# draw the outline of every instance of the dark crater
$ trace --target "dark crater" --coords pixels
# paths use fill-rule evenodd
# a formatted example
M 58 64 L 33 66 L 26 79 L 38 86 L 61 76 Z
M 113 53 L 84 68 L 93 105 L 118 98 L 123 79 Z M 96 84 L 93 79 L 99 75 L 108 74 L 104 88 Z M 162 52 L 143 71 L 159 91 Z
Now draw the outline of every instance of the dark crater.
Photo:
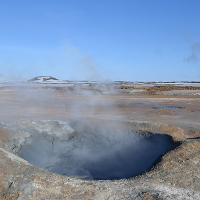
M 144 172 L 152 167 L 163 154 L 177 147 L 179 143 L 174 142 L 170 136 L 162 134 L 155 134 L 148 132 L 120 129 L 119 127 L 108 129 L 103 126 L 95 125 L 87 126 L 76 124 L 73 127 L 75 131 L 67 140 L 60 140 L 59 137 L 48 137 L 43 134 L 32 135 L 28 142 L 22 147 L 19 156 L 33 165 L 57 174 L 92 180 L 110 180 L 134 177 Z

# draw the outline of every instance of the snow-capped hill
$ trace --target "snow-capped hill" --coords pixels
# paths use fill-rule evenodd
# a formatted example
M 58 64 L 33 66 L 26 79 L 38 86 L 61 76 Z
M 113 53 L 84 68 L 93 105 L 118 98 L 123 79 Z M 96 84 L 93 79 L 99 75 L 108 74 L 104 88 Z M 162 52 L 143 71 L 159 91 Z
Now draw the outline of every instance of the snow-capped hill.
M 57 81 L 59 80 L 51 76 L 38 76 L 36 77 L 27 81 L 32 82 L 39 82 L 37 83 L 46 82 L 52 82 Z

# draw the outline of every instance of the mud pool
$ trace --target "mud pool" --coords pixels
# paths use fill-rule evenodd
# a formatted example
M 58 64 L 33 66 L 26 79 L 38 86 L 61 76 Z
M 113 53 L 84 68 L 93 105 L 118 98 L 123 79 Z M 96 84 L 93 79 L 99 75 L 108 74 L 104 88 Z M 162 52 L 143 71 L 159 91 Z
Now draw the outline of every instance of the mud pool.
M 97 124 L 89 126 L 79 123 L 77 123 L 70 126 L 70 133 L 66 131 L 67 138 L 66 136 L 63 140 L 64 131 L 62 134 L 62 139 L 57 135 L 51 135 L 43 130 L 40 134 L 33 134 L 22 147 L 19 153 L 20 157 L 26 160 L 33 165 L 48 171 L 62 175 L 92 180 L 109 180 L 127 178 L 133 177 L 142 173 L 149 169 L 157 160 L 161 155 L 179 145 L 175 143 L 170 136 L 161 134 L 155 134 L 148 132 L 134 131 L 136 130 L 113 129 L 113 127 L 106 128 Z M 57 125 L 57 132 L 64 127 Z

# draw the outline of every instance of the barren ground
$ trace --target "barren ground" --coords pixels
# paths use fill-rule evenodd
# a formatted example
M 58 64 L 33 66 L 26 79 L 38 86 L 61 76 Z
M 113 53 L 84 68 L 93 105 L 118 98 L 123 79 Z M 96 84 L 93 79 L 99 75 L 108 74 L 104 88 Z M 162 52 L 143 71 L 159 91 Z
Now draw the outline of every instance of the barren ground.
M 137 84 L 120 82 L 106 85 L 84 84 L 79 84 L 79 86 L 63 84 L 25 84 L 16 85 L 8 84 L 0 85 L 0 105 L 1 109 L 0 116 L 0 194 L 0 199 L 136 199 L 140 200 L 144 199 L 148 200 L 153 199 L 200 199 L 200 133 L 200 84 L 184 83 L 186 84 L 165 84 L 159 83 Z M 112 181 L 90 181 L 53 174 L 33 166 L 27 162 L 14 155 L 13 149 L 7 144 L 12 141 L 20 142 L 15 138 L 18 133 L 20 139 L 20 131 L 14 130 L 11 125 L 5 125 L 8 124 L 15 124 L 22 120 L 69 120 L 72 119 L 87 119 L 89 124 L 92 120 L 117 121 L 126 121 L 133 129 L 171 135 L 174 140 L 181 142 L 181 146 L 173 150 L 162 156 L 155 166 L 151 170 L 136 177 Z

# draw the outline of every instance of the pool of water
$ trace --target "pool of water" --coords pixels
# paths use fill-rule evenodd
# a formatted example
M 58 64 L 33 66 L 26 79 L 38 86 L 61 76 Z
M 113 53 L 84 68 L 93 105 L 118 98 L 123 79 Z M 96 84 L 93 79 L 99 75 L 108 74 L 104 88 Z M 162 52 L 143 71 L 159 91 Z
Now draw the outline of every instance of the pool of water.
M 154 106 L 153 109 L 163 108 L 174 109 L 182 109 L 184 107 L 172 106 L 165 106 L 157 105 L 159 106 Z

